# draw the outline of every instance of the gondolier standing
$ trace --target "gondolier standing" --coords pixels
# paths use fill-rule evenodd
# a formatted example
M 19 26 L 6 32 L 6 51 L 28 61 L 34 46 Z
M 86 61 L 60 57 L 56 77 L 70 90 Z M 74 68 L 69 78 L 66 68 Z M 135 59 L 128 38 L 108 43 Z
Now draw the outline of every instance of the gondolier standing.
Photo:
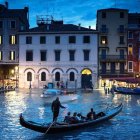
M 58 118 L 60 108 L 67 108 L 63 106 L 62 106 L 59 100 L 59 97 L 57 97 L 52 103 L 51 110 L 52 108 L 53 116 L 53 123 L 55 121 L 56 123 L 57 120 L 57 116 Z

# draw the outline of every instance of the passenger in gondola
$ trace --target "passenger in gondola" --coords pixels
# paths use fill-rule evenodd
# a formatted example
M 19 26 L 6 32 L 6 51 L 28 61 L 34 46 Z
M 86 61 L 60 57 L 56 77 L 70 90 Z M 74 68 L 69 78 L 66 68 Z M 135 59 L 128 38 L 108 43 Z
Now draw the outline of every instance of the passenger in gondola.
M 72 117 L 71 118 L 71 123 L 73 124 L 74 123 L 78 123 L 80 121 L 77 116 L 77 114 L 78 113 L 74 112 Z
M 96 116 L 96 118 L 99 118 L 105 116 L 105 113 L 103 112 L 99 112 Z
M 69 112 L 68 112 L 66 117 L 65 115 L 64 122 L 67 123 L 71 123 L 71 113 Z
M 87 120 L 92 120 L 96 119 L 96 115 L 94 110 L 93 109 L 92 107 L 90 111 L 87 115 Z

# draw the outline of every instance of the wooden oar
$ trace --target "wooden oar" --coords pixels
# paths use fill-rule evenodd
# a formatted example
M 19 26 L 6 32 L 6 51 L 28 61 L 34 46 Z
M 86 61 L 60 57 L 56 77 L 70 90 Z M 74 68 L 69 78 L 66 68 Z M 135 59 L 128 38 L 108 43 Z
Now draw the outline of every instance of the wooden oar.
M 47 133 L 53 125 L 55 122 L 54 120 L 46 131 L 44 135 L 48 134 Z

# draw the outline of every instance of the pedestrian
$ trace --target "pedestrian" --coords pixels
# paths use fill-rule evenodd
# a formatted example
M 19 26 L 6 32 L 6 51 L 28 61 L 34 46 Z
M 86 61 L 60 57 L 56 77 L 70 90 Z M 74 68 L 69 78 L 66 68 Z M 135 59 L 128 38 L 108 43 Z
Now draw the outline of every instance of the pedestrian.
M 58 80 L 57 83 L 57 88 L 59 88 L 60 84 Z
M 104 82 L 104 91 L 106 88 L 106 82 Z
M 62 106 L 59 100 L 59 97 L 57 97 L 52 103 L 51 107 L 53 114 L 53 123 L 55 121 L 56 123 L 57 120 L 57 116 L 58 118 L 60 108 L 67 108 L 63 106 Z

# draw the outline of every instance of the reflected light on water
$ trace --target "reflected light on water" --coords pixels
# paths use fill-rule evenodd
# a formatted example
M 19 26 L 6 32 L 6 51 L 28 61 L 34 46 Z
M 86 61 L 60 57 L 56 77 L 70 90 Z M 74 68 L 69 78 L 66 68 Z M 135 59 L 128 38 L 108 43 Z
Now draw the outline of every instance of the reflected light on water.
M 125 95 L 124 97 L 124 101 L 128 102 L 127 103 L 131 101 L 131 95 Z

